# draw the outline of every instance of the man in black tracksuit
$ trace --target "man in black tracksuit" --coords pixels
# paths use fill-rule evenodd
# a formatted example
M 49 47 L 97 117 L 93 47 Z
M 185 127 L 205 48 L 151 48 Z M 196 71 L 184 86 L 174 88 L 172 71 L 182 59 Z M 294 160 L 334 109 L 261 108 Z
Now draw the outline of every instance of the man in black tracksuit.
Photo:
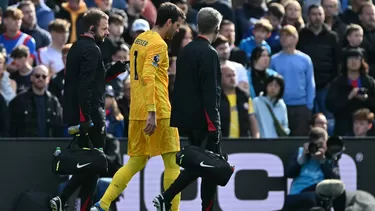
M 72 45 L 67 56 L 64 90 L 64 98 L 63 117 L 64 123 L 70 126 L 80 125 L 80 135 L 78 142 L 79 147 L 89 147 L 88 141 L 90 140 L 95 148 L 104 148 L 106 134 L 104 102 L 105 82 L 125 71 L 125 64 L 121 62 L 116 63 L 107 72 L 105 69 L 101 52 L 98 46 L 105 38 L 109 34 L 108 29 L 108 16 L 100 10 L 92 9 L 85 14 L 82 20 L 83 26 L 86 32 L 80 36 L 77 42 Z M 70 180 L 60 196 L 54 197 L 50 202 L 52 210 L 57 211 L 62 211 L 65 204 L 78 187 L 80 187 L 81 211 L 89 211 L 92 205 L 92 198 L 95 192 L 98 175 L 74 175 Z
M 176 127 L 185 134 L 187 134 L 190 144 L 200 146 L 207 139 L 206 149 L 218 153 L 222 152 L 219 145 L 221 128 L 220 123 L 219 109 L 221 92 L 221 72 L 219 59 L 216 50 L 210 45 L 217 37 L 222 16 L 218 11 L 212 8 L 203 8 L 198 13 L 198 25 L 199 35 L 183 49 L 177 60 L 176 67 L 177 71 L 171 103 L 172 108 L 171 115 L 171 126 Z M 159 211 L 170 210 L 170 203 L 175 196 L 200 176 L 200 172 L 193 171 L 189 169 L 183 171 L 171 186 L 165 192 L 154 199 L 154 203 Z M 202 201 L 202 210 L 207 211 L 212 211 L 217 185 L 202 177 L 201 195 Z

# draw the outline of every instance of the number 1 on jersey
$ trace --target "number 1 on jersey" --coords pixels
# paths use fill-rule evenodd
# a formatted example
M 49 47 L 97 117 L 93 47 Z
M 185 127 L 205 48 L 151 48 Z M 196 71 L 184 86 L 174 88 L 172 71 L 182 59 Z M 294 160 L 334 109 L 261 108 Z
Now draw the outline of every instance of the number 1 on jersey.
M 134 51 L 134 80 L 138 80 L 137 65 L 137 61 L 138 51 Z

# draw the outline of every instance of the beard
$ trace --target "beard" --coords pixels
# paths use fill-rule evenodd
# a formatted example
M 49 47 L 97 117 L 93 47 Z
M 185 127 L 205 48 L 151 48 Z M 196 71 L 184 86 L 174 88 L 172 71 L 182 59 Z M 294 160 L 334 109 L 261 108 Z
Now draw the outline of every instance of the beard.
M 95 41 L 97 45 L 99 45 L 103 43 L 105 39 L 105 36 L 100 36 L 97 32 L 94 36 Z

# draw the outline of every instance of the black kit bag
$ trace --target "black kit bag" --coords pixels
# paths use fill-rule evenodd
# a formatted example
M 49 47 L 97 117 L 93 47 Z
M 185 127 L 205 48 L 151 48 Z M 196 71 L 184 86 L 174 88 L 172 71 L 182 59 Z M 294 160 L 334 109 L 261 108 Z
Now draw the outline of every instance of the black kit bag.
M 224 186 L 228 183 L 234 171 L 234 167 L 229 164 L 224 156 L 205 149 L 199 146 L 191 145 L 184 147 L 181 151 L 177 153 L 176 158 L 176 163 L 185 169 L 189 170 L 189 169 L 197 171 L 202 172 L 202 177 L 208 177 L 214 181 L 217 185 Z
M 74 146 L 78 141 L 79 134 L 73 138 L 73 139 L 69 145 L 65 150 L 62 150 L 60 154 L 54 157 L 52 166 L 52 170 L 55 174 L 62 175 L 88 174 L 102 174 L 107 173 L 108 169 L 108 164 L 106 156 L 103 151 L 100 150 L 93 147 L 91 140 L 89 139 L 88 143 L 90 148 L 81 148 L 77 146 L 75 148 Z

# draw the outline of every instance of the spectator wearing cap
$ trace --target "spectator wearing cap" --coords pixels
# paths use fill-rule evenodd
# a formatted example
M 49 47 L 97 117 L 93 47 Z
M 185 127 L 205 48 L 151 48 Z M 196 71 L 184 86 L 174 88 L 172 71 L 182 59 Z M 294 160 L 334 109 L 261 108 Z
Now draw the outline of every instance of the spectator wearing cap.
M 18 7 L 23 13 L 22 23 L 21 27 L 21 31 L 33 37 L 36 43 L 36 48 L 37 50 L 43 47 L 50 45 L 51 41 L 51 35 L 45 30 L 39 27 L 37 23 L 37 18 L 34 4 L 30 1 L 22 1 L 18 6 Z
M 125 44 L 122 44 L 115 49 L 115 53 L 113 53 L 112 58 L 112 62 L 108 63 L 106 66 L 107 69 L 118 61 L 129 61 L 130 56 L 129 52 L 130 54 L 129 46 Z M 106 83 L 108 84 L 106 85 L 111 85 L 114 90 L 115 94 L 116 99 L 117 98 L 123 95 L 123 83 L 126 78 L 128 78 L 129 74 L 129 70 L 125 72 L 120 74 L 115 78 Z
M 359 15 L 360 23 L 363 29 L 364 35 L 363 43 L 362 43 L 361 47 L 365 49 L 367 53 L 367 59 L 369 66 L 369 74 L 374 77 L 375 77 L 375 6 L 370 2 L 364 4 L 363 5 L 359 10 Z
M 364 108 L 368 108 L 371 112 L 375 112 L 375 81 L 372 77 L 368 75 L 368 66 L 363 57 L 362 51 L 359 49 L 351 49 L 346 52 L 345 58 L 342 64 L 342 74 L 333 81 L 329 89 L 326 101 L 326 105 L 328 110 L 333 113 L 335 120 L 334 134 L 342 136 L 353 132 L 353 113 L 359 109 Z
M 271 53 L 271 49 L 267 42 L 265 40 L 269 37 L 271 32 L 273 28 L 269 20 L 266 19 L 262 19 L 255 23 L 253 31 L 254 36 L 249 37 L 245 39 L 241 40 L 239 47 L 242 50 L 246 53 L 248 60 L 251 56 L 251 54 L 254 48 L 258 46 L 262 46 L 266 47 L 270 55 Z
M 235 24 L 232 22 L 228 20 L 223 20 L 221 23 L 219 33 L 225 37 L 228 41 L 231 51 L 229 60 L 232 61 L 239 63 L 246 67 L 248 64 L 247 60 L 247 56 L 245 52 L 235 45 L 236 39 L 236 31 Z
M 309 129 L 309 124 L 315 96 L 315 86 L 313 70 L 313 65 L 310 57 L 304 53 L 295 49 L 299 38 L 297 29 L 291 25 L 286 25 L 281 30 L 281 37 L 280 39 L 283 50 L 271 57 L 271 68 L 283 76 L 285 83 L 285 90 L 283 98 L 287 106 L 288 120 L 292 136 L 307 136 Z
M 105 101 L 106 117 L 106 121 L 107 133 L 112 135 L 115 137 L 124 137 L 124 117 L 121 113 L 117 103 L 116 101 L 114 89 L 110 85 L 106 85 L 106 90 L 105 94 L 106 96 Z
M 332 115 L 326 108 L 325 101 L 330 83 L 338 76 L 339 70 L 339 66 L 341 62 L 341 47 L 339 44 L 339 40 L 336 33 L 332 31 L 329 27 L 324 24 L 324 16 L 325 18 L 324 10 L 321 6 L 313 4 L 309 8 L 308 13 L 309 21 L 305 28 L 302 29 L 299 34 L 299 40 L 297 48 L 308 55 L 312 60 L 314 68 L 314 75 L 316 87 L 316 94 L 314 102 L 314 113 L 322 112 L 329 120 L 334 119 Z
M 186 19 L 185 21 L 191 26 L 193 26 L 193 28 L 196 28 L 197 22 L 197 10 L 194 9 L 190 7 L 187 1 L 188 0 L 172 0 L 171 2 L 177 5 L 186 15 Z
M 18 95 L 11 101 L 9 106 L 10 114 L 10 137 L 60 137 L 63 135 L 62 118 L 62 109 L 57 98 L 47 91 L 47 87 L 49 82 L 48 69 L 43 65 L 35 67 L 31 76 L 32 85 L 30 89 Z
M 251 26 L 255 24 L 259 19 L 264 16 L 267 9 L 264 5 L 264 1 L 262 0 L 247 0 L 246 2 L 245 0 L 243 6 L 235 10 L 235 21 L 233 21 L 236 25 L 236 39 L 237 41 L 241 41 L 241 40 L 248 31 Z
M 119 46 L 125 44 L 125 40 L 123 39 L 122 34 L 123 34 L 125 29 L 124 24 L 125 21 L 123 17 L 117 14 L 112 14 L 110 15 L 109 16 L 109 34 L 104 41 L 100 46 L 103 58 L 103 62 L 106 64 L 112 62 L 112 55 L 116 53 L 115 52 Z
M 150 30 L 150 26 L 148 22 L 146 20 L 142 19 L 136 19 L 132 25 L 131 30 L 132 43 L 131 41 L 132 44 L 133 42 L 138 35 L 146 31 Z
M 363 137 L 367 136 L 372 128 L 374 120 L 374 113 L 372 113 L 369 109 L 365 108 L 364 108 L 356 111 L 353 115 L 353 133 L 355 137 Z
M 280 39 L 280 35 L 281 23 L 285 14 L 285 10 L 283 6 L 281 4 L 273 2 L 268 5 L 268 10 L 264 18 L 265 18 L 270 21 L 271 25 L 272 25 L 273 29 L 270 36 L 266 39 L 266 42 L 270 45 L 272 54 L 279 52 L 281 50 Z M 248 37 L 253 36 L 253 27 L 251 27 L 245 37 Z

